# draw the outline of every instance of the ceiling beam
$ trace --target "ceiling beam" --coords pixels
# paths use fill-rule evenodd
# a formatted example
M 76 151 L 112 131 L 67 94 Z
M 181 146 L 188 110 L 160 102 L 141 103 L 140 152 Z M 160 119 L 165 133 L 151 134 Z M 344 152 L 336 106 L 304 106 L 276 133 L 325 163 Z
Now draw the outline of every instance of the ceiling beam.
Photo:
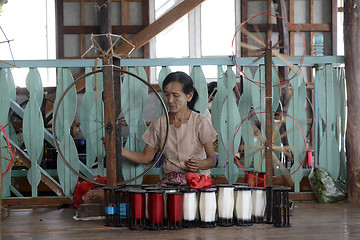
M 135 50 L 139 49 L 147 43 L 154 37 L 179 19 L 193 9 L 203 2 L 205 0 L 184 0 L 184 1 L 168 12 L 161 17 L 157 20 L 145 28 L 136 35 L 129 40 L 135 47 L 134 51 Z M 127 57 L 127 54 L 131 51 L 133 47 L 129 44 L 125 42 L 115 50 L 115 54 L 120 57 Z

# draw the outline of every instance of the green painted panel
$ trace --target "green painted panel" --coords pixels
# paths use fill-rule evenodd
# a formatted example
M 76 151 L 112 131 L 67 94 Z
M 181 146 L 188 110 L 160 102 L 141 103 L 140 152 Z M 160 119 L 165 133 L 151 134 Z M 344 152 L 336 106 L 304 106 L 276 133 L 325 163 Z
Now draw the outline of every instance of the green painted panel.
M 227 154 L 222 135 L 221 128 L 221 115 L 225 100 L 227 97 L 227 90 L 224 84 L 224 73 L 222 67 L 223 66 L 218 66 L 217 81 L 217 92 L 213 100 L 212 106 L 212 110 L 211 114 L 212 116 L 211 121 L 212 119 L 212 124 L 214 128 L 218 134 L 218 167 L 225 167 L 225 166 L 227 159 Z
M 5 75 L 3 76 L 5 77 L 0 78 L 0 125 L 4 126 L 6 125 L 8 120 L 8 116 L 10 105 L 10 99 L 9 86 L 6 75 L 3 74 L 7 73 L 5 69 L 0 69 L 0 76 Z
M 86 164 L 90 169 L 93 164 L 95 160 L 96 156 L 96 148 L 94 148 L 91 142 L 92 133 L 95 132 L 96 128 L 91 125 L 96 125 L 96 119 L 95 122 L 91 122 L 90 119 L 91 109 L 92 109 L 94 105 L 95 93 L 91 88 L 88 88 L 83 96 L 82 103 L 81 101 L 80 116 L 80 125 L 82 133 L 86 141 Z M 85 85 L 90 85 L 87 81 Z
M 64 192 L 65 196 L 72 196 L 73 193 L 75 188 L 78 181 L 78 176 L 76 175 L 68 169 L 60 158 L 60 156 L 58 156 L 57 161 L 57 171 L 60 183 Z M 63 153 L 65 158 L 74 169 L 75 171 L 79 171 L 79 166 L 78 153 L 74 141 L 70 135 L 64 137 L 62 141 L 60 143 L 60 148 Z
M 67 93 L 62 100 L 59 108 L 57 122 L 57 129 L 58 139 L 60 142 L 60 148 L 63 153 L 65 158 L 73 168 L 77 171 L 79 170 L 79 160 L 78 155 L 75 144 L 70 133 L 70 128 L 74 120 L 76 112 L 77 102 L 77 93 L 74 85 Z M 76 175 L 69 170 L 58 156 L 57 161 L 57 169 L 60 182 L 65 195 L 68 196 L 72 195 L 78 180 Z M 56 102 L 57 104 L 59 98 L 67 87 L 74 81 L 71 73 L 69 69 L 65 68 L 61 68 L 59 71 L 59 75 L 57 89 L 56 93 L 57 97 Z
M 272 87 L 272 110 L 276 112 L 279 106 L 280 98 L 280 92 L 281 84 L 280 86 Z M 280 81 L 279 77 L 278 72 L 273 70 L 272 73 L 272 84 L 273 86 L 279 84 L 280 82 Z
M 228 66 L 224 76 L 224 84 L 227 90 L 227 97 L 225 100 L 224 106 L 222 110 L 220 123 L 221 127 L 221 135 L 228 154 L 227 158 L 228 160 L 227 169 L 225 175 L 229 183 L 235 183 L 238 177 L 238 169 L 234 163 L 233 148 L 237 151 L 240 143 L 240 131 L 235 135 L 237 127 L 239 126 L 241 121 L 240 116 L 236 102 L 233 95 L 233 89 L 236 83 L 236 78 L 235 74 L 230 66 Z M 234 136 L 235 140 L 233 141 Z
M 160 72 L 158 76 L 158 83 L 159 87 L 163 90 L 162 88 L 163 82 L 167 75 L 171 73 L 171 69 L 168 67 L 164 67 L 166 66 L 162 67 Z M 165 113 L 163 108 L 161 107 L 159 107 L 158 111 L 157 116 L 159 116 Z M 168 111 L 168 109 L 167 103 L 164 98 L 164 94 L 161 94 L 161 96 L 165 104 Z
M 27 177 L 32 189 L 32 196 L 37 198 L 37 187 L 40 182 L 41 178 L 40 170 L 38 167 L 38 161 L 41 156 L 43 151 L 44 139 L 44 130 L 43 125 L 44 125 L 39 105 L 36 98 L 36 88 L 32 88 L 33 92 L 30 92 L 30 99 L 24 111 L 23 124 L 23 132 L 24 142 L 31 161 L 31 167 L 29 170 L 28 177 Z
M 98 166 L 96 170 L 96 174 L 103 176 L 105 176 L 106 170 L 105 172 L 104 163 L 105 151 L 102 140 L 105 135 L 104 130 L 104 104 L 102 99 L 103 89 L 103 73 L 97 73 L 86 78 L 86 83 L 85 87 L 86 91 L 84 95 L 81 103 L 80 114 L 80 121 L 81 127 L 84 137 L 86 140 L 86 164 L 90 169 L 94 164 L 96 157 L 98 160 Z
M 40 106 L 41 106 L 43 99 L 43 89 L 41 77 L 39 72 L 37 68 L 31 68 L 30 67 L 29 72 L 26 78 L 26 86 L 30 93 L 30 98 L 31 96 L 31 94 L 35 94 L 36 99 L 39 105 Z
M 326 101 L 327 107 L 326 124 L 327 142 L 326 140 L 327 147 L 326 145 L 327 156 L 326 158 L 328 170 L 334 179 L 337 179 L 340 171 L 340 161 L 339 144 L 335 136 L 335 128 L 334 130 L 335 122 L 335 118 L 336 120 L 335 114 L 334 87 L 335 87 L 334 83 L 336 79 L 334 76 L 334 70 L 331 64 L 325 65 L 326 87 Z
M 124 99 L 125 102 L 122 101 L 122 105 L 124 110 L 124 116 L 128 124 L 129 128 L 129 137 L 125 146 L 130 150 L 138 152 L 142 152 L 145 145 L 141 137 L 145 131 L 146 127 L 145 123 L 142 117 L 143 110 L 145 109 L 146 105 L 147 94 L 148 88 L 144 87 L 144 83 L 135 78 L 131 76 L 127 75 L 124 79 L 122 87 L 122 91 L 127 92 L 127 99 Z M 123 162 L 123 177 L 127 180 L 136 176 L 143 172 L 144 166 L 139 164 L 135 164 L 125 160 Z M 128 71 L 138 75 L 147 81 L 145 70 L 142 68 L 137 69 L 133 68 L 129 68 Z M 137 184 L 142 182 L 142 178 L 135 181 Z
M 199 97 L 198 101 L 196 103 L 194 108 L 200 112 L 201 114 L 205 114 L 208 102 L 207 82 L 203 72 L 200 66 L 194 66 L 191 71 L 190 75 L 194 83 L 194 86 L 198 93 Z
M 253 160 L 254 155 L 256 150 L 252 148 L 254 145 L 254 136 L 252 126 L 250 121 L 244 118 L 247 118 L 252 106 L 252 89 L 253 83 L 245 79 L 243 81 L 243 92 L 241 96 L 239 101 L 238 108 L 241 118 L 243 122 L 241 128 L 241 134 L 244 144 L 244 146 L 249 149 L 244 149 L 245 168 L 249 168 Z M 249 68 L 244 68 L 244 73 L 251 79 L 253 78 L 252 74 Z
M 293 87 L 293 94 L 288 110 L 288 114 L 294 118 L 287 117 L 286 120 L 287 136 L 289 145 L 292 149 L 292 151 L 294 158 L 294 163 L 289 171 L 293 174 L 291 177 L 295 184 L 294 188 L 296 192 L 300 192 L 300 183 L 304 175 L 303 169 L 300 165 L 306 155 L 306 146 L 305 137 L 307 125 L 307 118 L 305 109 L 306 93 L 306 89 L 305 82 L 302 75 L 297 75 L 292 81 L 291 83 Z M 289 74 L 291 77 L 293 74 L 293 70 Z
M 7 73 L 8 86 L 9 86 L 10 99 L 15 101 L 16 97 L 16 88 L 14 82 L 13 76 L 11 71 L 9 70 L 11 69 L 5 69 L 5 70 Z M 2 75 L 2 74 L 0 75 L 1 77 Z

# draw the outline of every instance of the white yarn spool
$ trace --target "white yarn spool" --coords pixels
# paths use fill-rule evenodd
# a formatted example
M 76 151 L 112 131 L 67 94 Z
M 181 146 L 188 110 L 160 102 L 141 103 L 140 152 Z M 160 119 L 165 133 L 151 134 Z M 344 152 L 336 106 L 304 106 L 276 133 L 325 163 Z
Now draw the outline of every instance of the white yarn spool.
M 183 216 L 184 220 L 189 221 L 195 221 L 197 216 L 198 206 L 198 200 L 196 191 L 190 191 L 188 192 L 184 192 L 183 205 Z
M 234 186 L 230 185 L 219 185 L 217 186 L 218 194 L 217 202 L 218 216 L 218 224 L 221 226 L 232 226 L 233 224 L 234 203 Z
M 214 188 L 210 188 L 206 189 L 200 189 L 200 198 L 199 202 L 200 218 L 200 227 L 215 227 L 216 225 L 215 217 L 216 215 L 216 189 Z
M 266 202 L 266 189 L 261 187 L 254 187 L 252 191 L 252 212 L 253 222 L 260 223 L 258 222 L 263 222 L 264 212 L 265 214 Z
M 236 224 L 241 226 L 246 225 L 251 225 L 252 207 L 252 202 L 251 189 L 252 188 L 243 186 L 244 187 L 236 187 L 235 190 L 235 212 Z

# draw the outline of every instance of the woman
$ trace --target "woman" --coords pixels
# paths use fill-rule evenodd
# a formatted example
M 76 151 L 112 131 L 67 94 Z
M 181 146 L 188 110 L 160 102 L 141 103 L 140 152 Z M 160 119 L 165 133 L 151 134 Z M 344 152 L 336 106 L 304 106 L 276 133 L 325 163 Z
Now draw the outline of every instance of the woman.
M 166 159 L 163 166 L 164 175 L 162 183 L 169 182 L 177 182 L 186 183 L 185 179 L 186 173 L 191 172 L 201 174 L 210 175 L 210 168 L 214 167 L 216 163 L 215 153 L 213 147 L 213 142 L 217 139 L 217 134 L 208 119 L 204 116 L 194 111 L 194 106 L 198 98 L 198 94 L 189 75 L 183 72 L 173 72 L 166 77 L 163 83 L 163 90 L 165 98 L 169 108 L 169 118 L 170 124 L 168 138 L 164 151 L 164 155 Z M 135 163 L 144 164 L 150 163 L 158 150 L 163 144 L 165 140 L 166 128 L 166 118 L 164 114 L 153 121 L 144 134 L 142 138 L 146 144 L 142 153 L 134 152 L 123 148 L 122 153 L 123 157 Z

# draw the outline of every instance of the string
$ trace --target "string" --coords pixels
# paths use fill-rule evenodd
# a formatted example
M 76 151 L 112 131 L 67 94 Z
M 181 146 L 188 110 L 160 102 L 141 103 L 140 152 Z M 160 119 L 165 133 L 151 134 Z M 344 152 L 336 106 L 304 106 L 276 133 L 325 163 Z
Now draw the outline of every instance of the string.
M 235 143 L 235 138 L 243 123 L 249 117 L 255 114 L 261 114 L 266 112 L 264 111 L 262 112 L 253 112 L 249 114 L 242 120 L 234 135 L 232 142 L 232 151 L 234 158 L 244 174 L 249 177 L 254 177 L 259 180 L 263 180 L 264 179 L 257 176 L 254 174 L 249 173 L 245 171 L 240 163 L 237 158 L 235 152 L 234 141 Z M 281 112 L 272 111 L 272 113 L 285 115 L 286 117 L 290 117 L 294 122 L 301 134 L 303 138 L 305 145 L 306 143 L 306 139 L 304 133 L 303 133 L 294 117 L 291 116 L 285 113 Z M 288 175 L 283 177 L 273 178 L 273 180 L 285 179 L 296 173 L 302 166 L 305 160 L 305 158 L 304 158 L 296 170 Z M 306 145 L 306 151 L 308 150 Z
M 232 47 L 234 50 L 234 44 L 236 36 L 238 33 L 246 23 L 255 18 L 262 15 L 268 15 L 277 18 L 281 19 L 287 23 L 295 32 L 299 34 L 303 41 L 304 50 L 304 54 L 302 55 L 301 60 L 300 66 L 294 75 L 289 79 L 287 79 L 283 81 L 282 82 L 272 86 L 272 87 L 276 87 L 284 84 L 288 82 L 294 78 L 299 72 L 303 64 L 306 53 L 306 44 L 305 39 L 301 33 L 289 22 L 285 19 L 283 17 L 274 15 L 270 13 L 264 12 L 262 12 L 248 19 L 242 23 L 235 33 L 232 42 Z M 260 85 L 265 85 L 265 83 L 258 82 L 254 80 L 251 80 L 241 69 L 236 60 L 236 55 L 233 49 L 233 61 L 235 64 L 237 69 L 242 73 L 245 78 L 246 79 L 253 83 L 262 84 Z

